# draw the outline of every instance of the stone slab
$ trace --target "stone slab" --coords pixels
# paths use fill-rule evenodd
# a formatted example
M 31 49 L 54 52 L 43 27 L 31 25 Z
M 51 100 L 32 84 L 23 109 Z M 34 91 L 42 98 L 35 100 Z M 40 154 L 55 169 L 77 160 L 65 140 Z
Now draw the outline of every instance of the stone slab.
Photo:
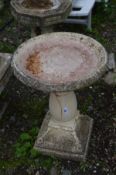
M 0 53 L 0 80 L 1 80 L 7 70 L 10 65 L 11 61 L 11 54 L 5 53 Z
M 9 68 L 3 77 L 0 81 L 0 94 L 1 94 L 9 80 L 12 74 L 12 72 L 11 68 Z
M 54 155 L 58 157 L 66 159 L 81 160 L 85 160 L 88 149 L 88 146 L 92 129 L 93 121 L 89 116 L 81 115 L 79 117 L 77 121 L 76 120 L 77 124 L 76 131 L 74 132 L 70 131 L 72 132 L 59 128 L 53 128 L 49 130 L 48 129 L 48 125 L 51 117 L 49 111 L 44 120 L 38 135 L 37 139 L 35 143 L 34 148 L 40 151 L 44 154 L 50 155 Z M 75 137 L 77 138 L 78 142 L 77 144 Z
M 12 73 L 10 65 L 12 56 L 12 54 L 6 53 L 0 53 L 0 95 L 4 89 L 6 85 L 9 80 L 10 77 Z

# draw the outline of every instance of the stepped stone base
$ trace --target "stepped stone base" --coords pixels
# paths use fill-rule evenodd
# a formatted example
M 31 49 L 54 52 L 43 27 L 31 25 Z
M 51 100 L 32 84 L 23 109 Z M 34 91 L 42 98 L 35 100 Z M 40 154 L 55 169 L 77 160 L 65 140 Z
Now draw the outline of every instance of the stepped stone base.
M 51 116 L 49 112 L 48 112 L 44 120 L 41 128 L 39 132 L 37 140 L 36 140 L 34 148 L 40 151 L 45 154 L 50 155 L 52 155 L 51 154 L 61 158 L 71 159 L 76 160 L 84 160 L 86 157 L 87 152 L 88 148 L 88 144 L 89 142 L 92 129 L 93 121 L 94 120 L 89 117 L 90 116 L 80 115 L 77 120 L 75 120 L 76 127 L 72 131 L 70 127 L 68 130 L 68 127 L 64 128 L 65 127 L 59 127 L 59 128 L 54 126 L 50 127 L 49 123 L 51 122 Z

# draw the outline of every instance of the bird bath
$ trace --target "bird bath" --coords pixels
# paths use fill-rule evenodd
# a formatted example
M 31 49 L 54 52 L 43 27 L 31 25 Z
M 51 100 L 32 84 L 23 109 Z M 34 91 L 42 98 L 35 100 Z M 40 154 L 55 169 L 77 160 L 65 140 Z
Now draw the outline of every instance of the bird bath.
M 82 88 L 87 86 L 91 84 L 97 80 L 104 72 L 106 68 L 107 58 L 107 54 L 103 46 L 99 43 L 93 39 L 84 35 L 72 33 L 57 33 L 45 34 L 31 39 L 21 45 L 14 54 L 12 64 L 13 70 L 14 68 L 14 73 L 18 79 L 28 86 L 35 88 L 37 90 L 41 90 L 50 93 L 49 106 L 49 110 L 45 117 L 34 146 L 34 148 L 39 150 L 46 154 L 53 154 L 63 158 L 76 159 L 85 159 L 88 147 L 88 145 L 91 133 L 93 120 L 89 116 L 80 114 L 79 110 L 77 108 L 77 100 L 75 95 L 74 90 Z
M 19 21 L 17 22 L 23 23 L 21 24 L 28 25 L 32 30 L 32 34 L 36 27 L 40 27 L 41 31 L 41 33 L 45 33 L 52 32 L 53 25 L 64 21 L 66 19 L 70 12 L 72 8 L 72 4 L 71 0 L 43 0 L 45 2 L 49 2 L 47 6 L 46 4 L 42 6 L 42 5 L 39 6 L 38 4 L 33 5 L 31 5 L 35 3 L 33 3 L 29 5 L 25 2 L 28 1 L 36 1 L 37 3 L 37 0 L 21 0 L 19 1 L 15 0 L 11 0 L 11 8 L 13 16 Z M 42 1 L 42 0 L 38 0 L 38 2 Z

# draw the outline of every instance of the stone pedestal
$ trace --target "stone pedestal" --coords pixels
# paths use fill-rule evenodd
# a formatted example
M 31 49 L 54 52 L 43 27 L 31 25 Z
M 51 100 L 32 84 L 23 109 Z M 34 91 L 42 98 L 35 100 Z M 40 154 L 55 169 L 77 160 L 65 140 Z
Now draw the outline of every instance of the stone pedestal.
M 88 145 L 91 133 L 93 120 L 89 117 L 87 116 L 81 115 L 77 109 L 77 105 L 76 98 L 74 92 L 62 92 L 58 93 L 51 93 L 49 103 L 49 107 L 50 109 L 46 116 L 44 120 L 37 139 L 34 148 L 41 151 L 45 154 L 51 154 L 51 153 L 57 156 L 64 158 L 78 160 L 76 159 L 84 160 L 86 156 L 88 148 Z

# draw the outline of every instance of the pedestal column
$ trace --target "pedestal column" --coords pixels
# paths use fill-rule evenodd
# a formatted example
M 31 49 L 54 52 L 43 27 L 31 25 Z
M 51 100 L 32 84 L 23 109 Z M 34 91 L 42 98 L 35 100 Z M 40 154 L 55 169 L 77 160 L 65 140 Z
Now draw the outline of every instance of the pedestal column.
M 53 121 L 54 119 L 54 121 L 63 123 L 64 122 L 69 122 L 69 121 L 74 119 L 76 115 L 77 109 L 77 102 L 76 97 L 74 92 L 57 92 L 55 93 L 51 93 L 50 96 L 49 103 L 49 107 L 52 118 Z

